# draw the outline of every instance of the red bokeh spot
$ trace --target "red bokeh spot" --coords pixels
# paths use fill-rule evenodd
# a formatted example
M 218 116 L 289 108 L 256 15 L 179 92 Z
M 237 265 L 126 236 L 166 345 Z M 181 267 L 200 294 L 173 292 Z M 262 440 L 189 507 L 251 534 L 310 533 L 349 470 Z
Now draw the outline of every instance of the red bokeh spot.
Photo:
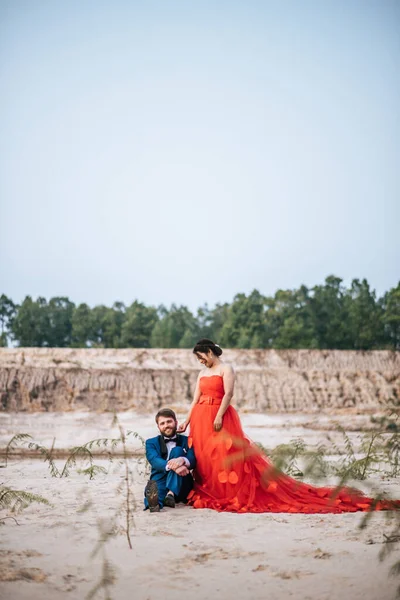
M 229 483 L 234 484 L 236 484 L 238 481 L 238 476 L 236 472 L 235 471 L 231 471 L 229 474 L 228 479 Z
M 218 479 L 220 483 L 226 483 L 228 480 L 228 475 L 226 471 L 220 471 L 218 474 Z

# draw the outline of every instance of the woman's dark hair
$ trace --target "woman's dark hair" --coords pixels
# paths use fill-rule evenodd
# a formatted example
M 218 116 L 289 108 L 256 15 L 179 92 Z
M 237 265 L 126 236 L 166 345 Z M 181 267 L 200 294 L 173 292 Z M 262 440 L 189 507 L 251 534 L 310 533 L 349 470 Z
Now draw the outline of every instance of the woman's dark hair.
M 222 352 L 223 352 L 219 345 L 215 344 L 211 339 L 203 338 L 198 341 L 194 347 L 193 352 L 194 354 L 201 353 L 206 353 L 210 350 L 217 356 L 221 356 Z

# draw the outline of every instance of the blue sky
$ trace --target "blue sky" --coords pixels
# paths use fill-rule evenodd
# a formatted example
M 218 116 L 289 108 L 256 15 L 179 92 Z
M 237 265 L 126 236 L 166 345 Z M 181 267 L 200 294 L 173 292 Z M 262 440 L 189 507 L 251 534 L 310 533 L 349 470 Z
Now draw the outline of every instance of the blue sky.
M 232 300 L 235 293 L 257 289 L 263 293 L 320 283 L 332 272 L 345 280 L 366 277 L 379 294 L 396 285 L 400 277 L 400 118 L 400 3 L 381 0 L 246 2 L 177 2 L 0 0 L 0 146 L 1 292 L 20 302 L 25 295 L 42 296 L 68 295 L 72 301 L 93 304 L 139 300 L 149 304 L 187 304 L 190 308 Z

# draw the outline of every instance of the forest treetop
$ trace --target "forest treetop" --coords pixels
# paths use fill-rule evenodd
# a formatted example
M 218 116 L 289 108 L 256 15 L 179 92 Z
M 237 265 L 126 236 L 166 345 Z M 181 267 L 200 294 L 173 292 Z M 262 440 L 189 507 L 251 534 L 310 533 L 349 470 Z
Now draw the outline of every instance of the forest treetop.
M 236 294 L 231 303 L 217 304 L 213 309 L 204 304 L 194 315 L 186 306 L 147 306 L 136 299 L 129 307 L 118 301 L 110 307 L 99 305 L 92 308 L 85 303 L 75 305 L 68 297 L 38 298 L 34 300 L 28 295 L 19 306 L 4 294 L 0 298 L 0 346 L 7 346 L 10 342 L 21 347 L 172 348 L 191 348 L 200 337 L 212 338 L 224 348 L 331 349 L 400 349 L 400 282 L 379 298 L 366 280 L 354 279 L 349 287 L 345 287 L 341 278 L 331 275 L 320 285 L 309 288 L 303 285 L 294 290 L 278 290 L 274 296 L 264 296 L 256 289 L 247 295 L 243 293 Z

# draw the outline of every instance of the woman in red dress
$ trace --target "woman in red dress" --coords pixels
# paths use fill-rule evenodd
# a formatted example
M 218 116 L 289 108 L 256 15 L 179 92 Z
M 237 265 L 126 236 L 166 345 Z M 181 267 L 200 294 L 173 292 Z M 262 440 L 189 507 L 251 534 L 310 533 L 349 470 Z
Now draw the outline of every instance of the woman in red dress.
M 316 487 L 293 479 L 275 468 L 269 460 L 244 433 L 237 412 L 230 404 L 234 390 L 234 373 L 232 367 L 219 360 L 223 350 L 209 339 L 201 339 L 192 350 L 206 368 L 200 372 L 188 417 L 177 430 L 184 433 L 190 422 L 189 446 L 193 445 L 196 455 L 195 486 L 188 498 L 188 503 L 195 508 L 210 508 L 218 511 L 247 512 L 335 513 L 389 509 L 398 507 L 398 502 L 382 501 L 375 504 L 373 499 L 365 497 L 360 491 L 348 488 Z

